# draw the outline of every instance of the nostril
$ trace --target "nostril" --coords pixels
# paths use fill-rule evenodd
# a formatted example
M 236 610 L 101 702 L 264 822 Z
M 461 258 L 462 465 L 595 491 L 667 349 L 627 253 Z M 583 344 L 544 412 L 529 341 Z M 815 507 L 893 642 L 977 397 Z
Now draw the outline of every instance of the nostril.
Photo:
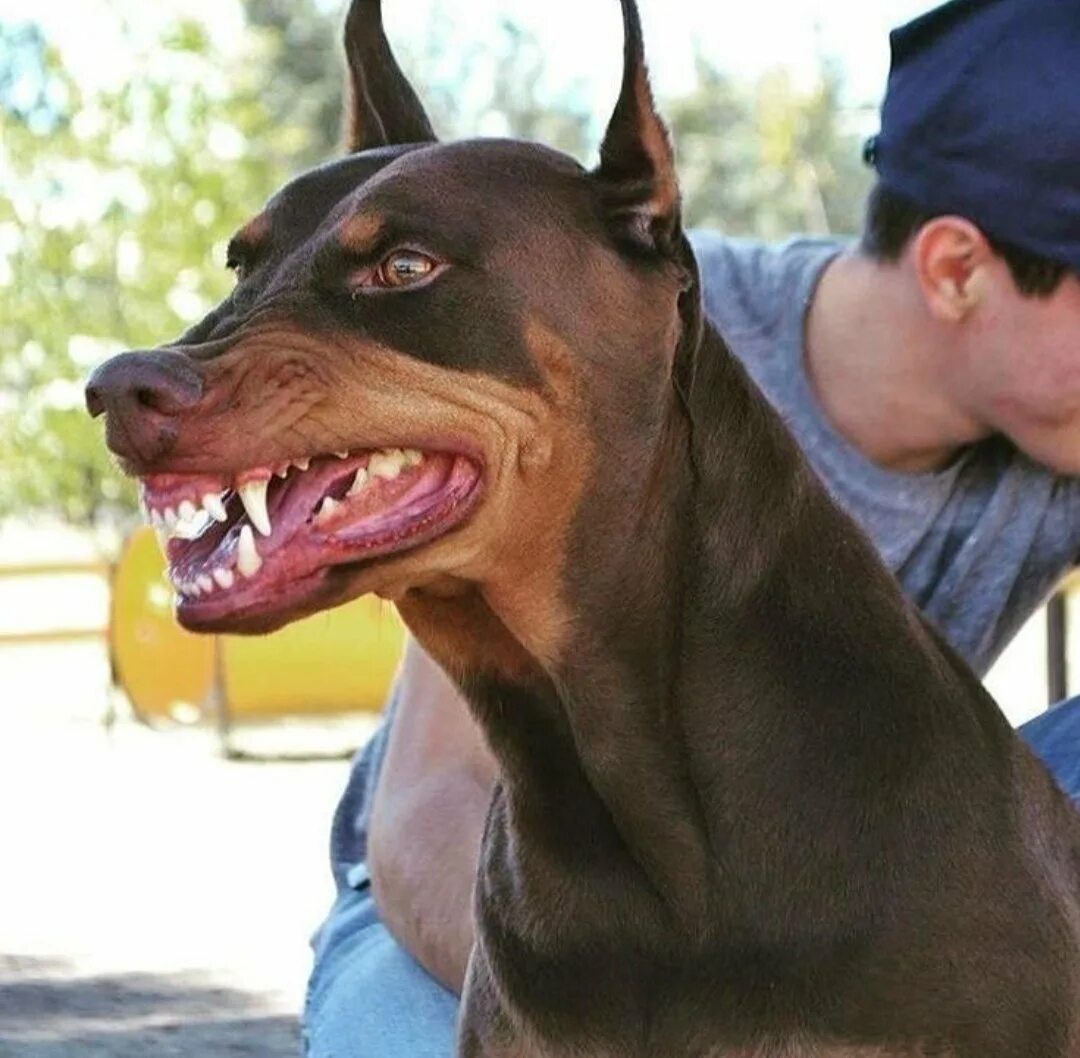
M 161 394 L 146 386 L 135 388 L 134 395 L 137 402 L 142 405 L 149 408 L 158 409 L 162 402 Z

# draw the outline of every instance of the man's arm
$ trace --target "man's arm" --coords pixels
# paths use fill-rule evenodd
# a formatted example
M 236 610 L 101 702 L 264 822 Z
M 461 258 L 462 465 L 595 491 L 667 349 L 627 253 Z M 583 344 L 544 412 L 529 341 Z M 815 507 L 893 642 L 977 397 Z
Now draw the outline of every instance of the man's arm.
M 399 679 L 397 709 L 372 808 L 368 854 L 374 897 L 383 922 L 405 948 L 436 978 L 460 994 L 473 941 L 472 893 L 482 833 L 497 772 L 495 763 L 458 689 L 417 644 L 410 639 Z

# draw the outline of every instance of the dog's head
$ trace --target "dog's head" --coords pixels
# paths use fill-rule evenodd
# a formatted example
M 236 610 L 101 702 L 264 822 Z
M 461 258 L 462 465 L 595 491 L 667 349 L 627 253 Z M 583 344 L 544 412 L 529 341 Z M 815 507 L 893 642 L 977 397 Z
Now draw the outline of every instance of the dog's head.
M 595 171 L 539 144 L 494 140 L 438 144 L 420 104 L 393 58 L 383 33 L 379 0 L 354 0 L 345 26 L 351 96 L 348 156 L 304 174 L 283 188 L 232 240 L 229 259 L 238 281 L 230 297 L 173 344 L 112 358 L 93 375 L 86 392 L 91 413 L 106 415 L 108 443 L 127 471 L 141 478 L 146 508 L 170 537 L 167 550 L 182 623 L 195 630 L 265 630 L 371 590 L 397 599 L 418 588 L 444 595 L 460 584 L 529 587 L 535 598 L 548 597 L 564 563 L 567 534 L 592 483 L 630 472 L 662 428 L 678 346 L 699 322 L 693 264 L 683 236 L 671 147 L 648 86 L 638 14 L 633 0 L 623 0 L 626 71 Z

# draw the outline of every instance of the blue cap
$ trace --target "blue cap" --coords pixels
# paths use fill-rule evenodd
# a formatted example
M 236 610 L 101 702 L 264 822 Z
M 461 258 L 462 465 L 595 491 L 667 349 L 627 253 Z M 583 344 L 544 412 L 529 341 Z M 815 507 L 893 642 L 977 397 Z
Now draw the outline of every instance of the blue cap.
M 1080 0 L 953 0 L 891 33 L 892 63 L 879 133 L 867 146 L 867 160 L 876 167 L 881 183 L 928 213 L 962 215 L 995 238 L 1080 269 Z

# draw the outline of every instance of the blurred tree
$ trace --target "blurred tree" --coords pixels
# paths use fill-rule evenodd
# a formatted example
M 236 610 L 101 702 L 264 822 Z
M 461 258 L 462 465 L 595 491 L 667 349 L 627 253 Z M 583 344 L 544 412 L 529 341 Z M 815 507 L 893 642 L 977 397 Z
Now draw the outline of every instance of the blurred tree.
M 699 58 L 696 89 L 664 106 L 676 143 L 688 225 L 718 228 L 732 234 L 777 240 L 793 233 L 822 234 L 855 234 L 861 227 L 863 204 L 872 179 L 861 163 L 860 137 L 846 124 L 841 102 L 843 82 L 839 69 L 823 60 L 816 83 L 799 90 L 785 71 L 768 72 L 754 85 L 738 84 Z
M 83 525 L 109 515 L 129 515 L 135 505 L 132 487 L 111 465 L 99 429 L 82 411 L 82 382 L 91 367 L 115 350 L 156 345 L 181 331 L 224 294 L 231 280 L 222 267 L 225 240 L 291 174 L 334 153 L 340 126 L 339 13 L 314 0 L 241 0 L 253 30 L 238 49 L 223 55 L 197 25 L 181 22 L 139 66 L 140 74 L 115 91 L 85 95 L 34 25 L 0 25 L 0 47 L 7 61 L 0 71 L 0 239 L 0 515 L 47 509 Z M 799 89 L 781 72 L 747 87 L 700 61 L 696 89 L 664 104 L 677 142 L 689 223 L 772 238 L 796 231 L 856 231 L 865 185 L 856 138 L 844 128 L 839 72 L 825 64 L 817 84 Z M 419 86 L 436 128 L 448 138 L 479 133 L 537 138 L 591 164 L 599 130 L 576 85 L 556 96 L 545 82 L 545 57 L 535 38 L 507 21 L 497 43 L 480 54 L 450 45 L 454 27 L 439 13 L 423 39 L 398 48 L 403 66 Z
M 224 294 L 231 280 L 223 267 L 224 241 L 287 175 L 286 159 L 303 147 L 304 131 L 277 122 L 260 100 L 256 79 L 223 74 L 227 67 L 194 23 L 175 26 L 140 78 L 116 91 L 85 97 L 37 31 L 3 28 L 3 47 L 17 58 L 18 71 L 0 91 L 0 173 L 6 193 L 0 199 L 0 504 L 0 514 L 50 508 L 76 523 L 89 523 L 110 510 L 131 510 L 132 488 L 113 467 L 101 442 L 101 430 L 82 411 L 81 385 L 90 367 L 114 350 L 157 344 L 181 331 Z

